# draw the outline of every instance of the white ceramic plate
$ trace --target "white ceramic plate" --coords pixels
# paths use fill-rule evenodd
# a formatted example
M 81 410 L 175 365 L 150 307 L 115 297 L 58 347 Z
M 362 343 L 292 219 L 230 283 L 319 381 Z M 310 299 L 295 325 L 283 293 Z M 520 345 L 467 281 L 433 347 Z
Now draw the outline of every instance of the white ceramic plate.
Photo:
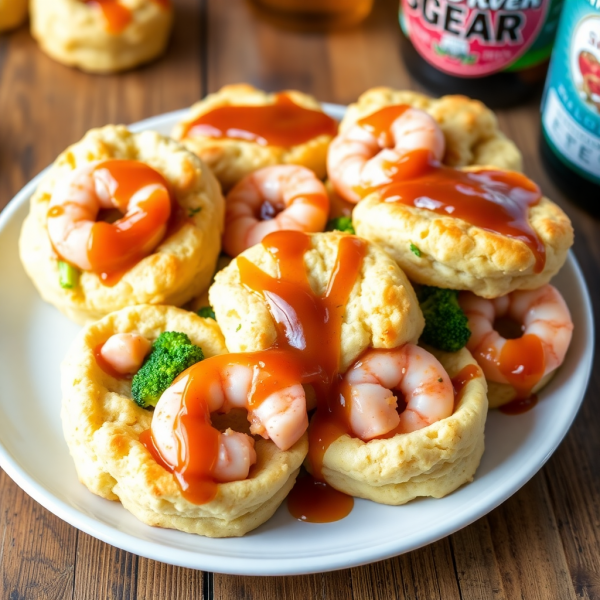
M 39 176 L 29 183 L 0 215 L 0 466 L 31 496 L 56 515 L 85 532 L 122 549 L 149 558 L 181 566 L 225 573 L 249 575 L 275 575 L 302 574 L 350 567 L 398 555 L 440 539 L 480 518 L 512 495 L 537 472 L 554 451 L 570 427 L 585 394 L 593 353 L 593 322 L 589 296 L 580 270 L 572 254 L 554 281 L 569 305 L 575 324 L 574 338 L 565 362 L 532 411 L 519 416 L 507 416 L 492 410 L 487 421 L 485 454 L 474 481 L 443 499 L 422 499 L 400 507 L 389 507 L 358 499 L 348 518 L 332 524 L 309 524 L 293 520 L 284 504 L 270 521 L 241 539 L 210 539 L 175 531 L 148 527 L 137 520 L 118 504 L 96 497 L 80 484 L 63 438 L 60 420 L 60 363 L 79 328 L 41 300 L 20 265 L 17 248 L 19 229 L 28 209 L 28 201 L 39 180 Z M 133 126 L 133 130 L 154 129 L 166 134 L 185 113 L 179 112 L 156 117 Z M 327 106 L 327 111 L 341 119 L 343 107 Z

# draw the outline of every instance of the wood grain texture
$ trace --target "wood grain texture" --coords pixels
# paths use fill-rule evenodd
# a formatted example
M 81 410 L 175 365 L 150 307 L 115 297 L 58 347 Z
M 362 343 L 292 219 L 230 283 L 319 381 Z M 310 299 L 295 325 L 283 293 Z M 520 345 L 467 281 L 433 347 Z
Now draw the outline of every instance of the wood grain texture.
M 593 600 L 600 599 L 600 444 L 599 369 L 595 368 L 585 404 L 565 441 L 539 475 L 498 509 L 456 534 L 404 556 L 339 572 L 298 577 L 258 578 L 205 574 L 140 558 L 100 542 L 62 522 L 24 494 L 6 475 L 0 472 L 0 597 L 10 600 L 73 599 L 198 600 L 301 600 L 315 598 L 326 600 Z M 398 54 L 397 0 L 377 0 L 373 13 L 359 29 L 325 35 L 280 31 L 260 19 L 245 0 L 175 0 L 178 16 L 172 43 L 164 59 L 133 72 L 116 76 L 90 76 L 54 63 L 39 51 L 25 28 L 0 37 L 0 208 L 25 183 L 90 128 L 112 122 L 130 122 L 190 105 L 205 93 L 242 80 L 270 90 L 299 88 L 325 101 L 348 103 L 371 86 L 413 87 Z M 542 190 L 567 210 L 577 230 L 575 252 L 588 282 L 598 317 L 600 293 L 600 224 L 569 203 L 552 184 L 542 166 L 538 154 L 539 98 L 529 104 L 497 115 L 504 131 L 517 142 L 524 155 L 526 172 L 541 184 Z

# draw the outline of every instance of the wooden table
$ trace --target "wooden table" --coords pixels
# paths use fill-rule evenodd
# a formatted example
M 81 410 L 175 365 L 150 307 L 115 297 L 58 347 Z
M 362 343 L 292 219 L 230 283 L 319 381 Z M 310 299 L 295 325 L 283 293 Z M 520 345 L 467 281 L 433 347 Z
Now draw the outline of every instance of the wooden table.
M 4 473 L 0 473 L 0 598 L 10 600 L 75 599 L 259 599 L 414 600 L 600 599 L 600 409 L 597 404 L 600 382 L 594 371 L 584 406 L 565 441 L 541 472 L 518 493 L 493 512 L 458 533 L 422 549 L 391 560 L 339 572 L 300 577 L 260 578 L 225 576 L 173 567 L 124 552 L 97 540 L 64 523 L 22 492 Z M 296 88 L 313 94 L 324 101 L 348 103 L 372 85 L 414 88 L 400 60 L 395 0 L 378 0 L 373 14 L 359 29 L 330 35 L 285 33 L 257 19 L 244 0 L 176 0 L 177 22 L 170 50 L 161 61 L 128 74 L 104 77 L 92 76 L 58 65 L 41 53 L 25 28 L 0 37 L 0 207 L 69 144 L 78 140 L 90 128 L 116 122 L 128 123 L 186 106 L 227 83 L 246 81 L 269 90 Z M 503 130 L 516 141 L 524 155 L 526 172 L 569 212 L 577 233 L 575 252 L 586 276 L 597 312 L 600 301 L 600 228 L 597 222 L 566 202 L 547 178 L 537 152 L 539 98 L 526 106 L 498 114 Z

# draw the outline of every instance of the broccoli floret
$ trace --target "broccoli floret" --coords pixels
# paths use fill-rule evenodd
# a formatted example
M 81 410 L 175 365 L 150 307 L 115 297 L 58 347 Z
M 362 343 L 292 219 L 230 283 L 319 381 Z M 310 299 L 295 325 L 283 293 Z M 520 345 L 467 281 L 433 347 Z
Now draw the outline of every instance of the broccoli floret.
M 171 331 L 173 332 L 162 332 L 152 345 L 152 350 L 159 349 L 163 349 L 169 351 L 183 345 L 193 345 L 189 338 L 185 333 L 177 332 Z
M 216 316 L 214 311 L 211 306 L 205 306 L 200 308 L 197 312 L 198 316 L 205 318 L 210 318 L 214 320 L 216 320 Z
M 201 348 L 191 343 L 189 338 L 186 334 L 177 332 L 163 332 L 153 344 L 152 349 L 141 368 L 134 376 L 132 382 L 132 392 L 133 398 L 137 404 L 143 407 L 155 406 L 163 392 L 168 388 L 179 374 L 197 362 L 203 360 L 204 356 Z
M 421 337 L 422 341 L 440 350 L 450 352 L 456 352 L 465 346 L 470 337 L 471 333 L 468 327 L 468 320 L 458 303 L 458 292 L 429 286 L 423 286 L 418 293 L 419 302 L 425 319 L 425 327 Z
M 352 218 L 348 216 L 342 216 L 335 218 L 328 221 L 326 229 L 328 231 L 332 231 L 336 230 L 348 233 L 354 235 L 356 234 L 355 230 L 352 223 Z

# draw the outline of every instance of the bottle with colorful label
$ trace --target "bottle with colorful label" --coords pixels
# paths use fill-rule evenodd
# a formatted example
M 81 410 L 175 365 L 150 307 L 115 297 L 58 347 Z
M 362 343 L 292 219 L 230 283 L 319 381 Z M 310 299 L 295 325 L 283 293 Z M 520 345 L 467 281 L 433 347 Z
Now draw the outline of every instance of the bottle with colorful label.
M 600 213 L 600 208 L 596 199 L 600 190 L 600 0 L 568 0 L 565 5 L 559 28 L 542 102 L 542 154 L 552 176 L 570 197 L 593 212 Z
M 540 88 L 544 78 L 564 0 L 400 0 L 400 23 L 404 36 L 402 40 L 402 53 L 411 75 L 436 94 L 461 93 L 478 98 L 492 106 L 508 106 L 519 102 Z

